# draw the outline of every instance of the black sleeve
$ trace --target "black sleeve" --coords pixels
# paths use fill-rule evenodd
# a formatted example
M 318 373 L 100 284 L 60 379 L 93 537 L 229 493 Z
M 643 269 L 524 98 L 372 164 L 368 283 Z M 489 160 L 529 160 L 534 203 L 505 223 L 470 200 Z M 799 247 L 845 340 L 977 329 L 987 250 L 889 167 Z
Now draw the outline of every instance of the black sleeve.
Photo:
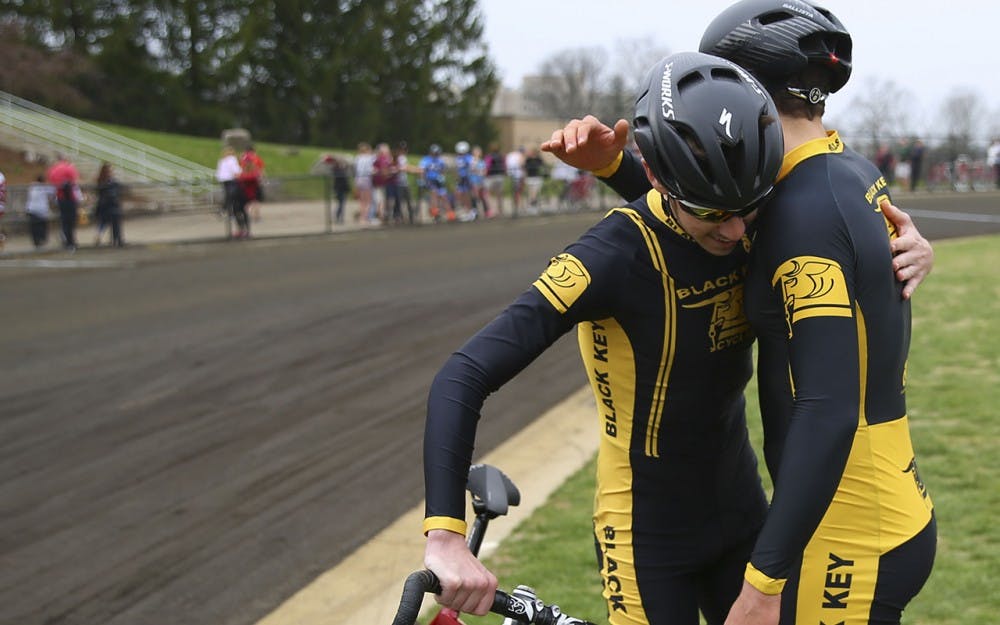
M 763 228 L 760 233 L 771 236 L 754 250 L 768 249 L 765 272 L 774 290 L 774 298 L 786 306 L 788 334 L 785 345 L 788 361 L 777 374 L 789 379 L 794 390 L 783 442 L 770 510 L 750 560 L 754 567 L 772 579 L 786 579 L 826 512 L 842 479 L 858 425 L 862 381 L 857 320 L 855 316 L 855 265 L 850 238 L 836 215 L 836 210 L 813 210 L 786 215 L 779 236 Z M 824 295 L 818 286 L 810 290 L 805 285 L 821 285 L 830 287 Z
M 453 529 L 460 525 L 465 513 L 464 493 L 467 474 L 473 454 L 480 411 L 487 396 L 514 377 L 558 339 L 583 320 L 604 318 L 614 306 L 627 264 L 639 247 L 638 232 L 624 216 L 612 214 L 602 220 L 563 252 L 552 259 L 540 278 L 495 319 L 476 334 L 448 359 L 433 381 L 429 394 L 424 438 L 425 516 L 425 529 L 439 527 Z
M 515 376 L 575 324 L 554 310 L 533 286 L 450 357 L 434 379 L 429 393 L 424 441 L 424 464 L 426 495 L 426 517 L 447 517 L 463 519 L 465 510 L 464 493 L 466 480 L 473 453 L 477 426 L 481 409 L 486 397 Z
M 614 173 L 607 177 L 599 177 L 597 178 L 629 202 L 635 201 L 645 195 L 652 187 L 646 175 L 642 164 L 637 156 L 630 150 L 625 150 L 620 165 Z

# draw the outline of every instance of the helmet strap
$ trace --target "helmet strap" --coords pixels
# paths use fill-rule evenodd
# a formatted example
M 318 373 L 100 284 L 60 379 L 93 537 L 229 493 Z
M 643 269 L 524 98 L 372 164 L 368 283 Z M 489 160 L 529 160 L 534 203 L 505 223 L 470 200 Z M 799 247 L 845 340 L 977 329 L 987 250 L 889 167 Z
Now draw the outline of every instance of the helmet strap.
M 825 101 L 829 94 L 818 87 L 806 88 L 788 86 L 786 88 L 786 92 L 797 98 L 804 100 L 810 104 L 818 104 Z

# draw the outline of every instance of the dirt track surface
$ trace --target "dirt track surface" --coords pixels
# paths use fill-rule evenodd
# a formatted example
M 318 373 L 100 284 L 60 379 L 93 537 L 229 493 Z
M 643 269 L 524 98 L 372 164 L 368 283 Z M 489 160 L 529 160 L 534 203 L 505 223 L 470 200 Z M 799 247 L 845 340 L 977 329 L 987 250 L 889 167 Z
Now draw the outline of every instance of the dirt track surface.
M 26 268 L 0 263 L 0 564 L 0 623 L 249 625 L 360 545 L 422 498 L 421 443 L 425 397 L 431 378 L 448 354 L 532 282 L 550 258 L 600 216 L 592 214 L 294 239 L 78 253 L 65 259 L 83 267 Z M 479 448 L 486 451 L 586 382 L 571 338 L 566 338 L 488 401 L 479 435 Z M 917 212 L 917 223 L 928 238 L 999 231 L 997 194 L 916 198 L 899 203 Z M 947 221 L 921 210 L 994 215 L 992 220 Z

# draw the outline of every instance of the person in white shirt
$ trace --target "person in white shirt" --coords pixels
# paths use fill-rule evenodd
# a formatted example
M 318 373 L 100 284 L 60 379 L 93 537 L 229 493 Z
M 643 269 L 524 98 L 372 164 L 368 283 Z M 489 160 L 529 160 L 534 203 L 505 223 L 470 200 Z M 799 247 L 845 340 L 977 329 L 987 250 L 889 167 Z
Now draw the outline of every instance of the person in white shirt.
M 524 152 L 524 148 L 521 147 L 508 153 L 505 158 L 506 173 L 510 179 L 513 204 L 513 215 L 516 216 L 518 211 L 521 207 L 521 200 L 524 188 L 524 182 L 525 176 L 524 163 L 525 159 Z
M 987 165 L 992 168 L 994 174 L 995 184 L 996 188 L 1000 189 L 1000 139 L 994 139 L 987 151 Z
M 33 243 L 36 249 L 43 247 L 47 243 L 48 233 L 48 223 L 53 217 L 52 209 L 56 201 L 55 187 L 46 183 L 44 175 L 39 175 L 34 182 L 29 185 L 27 192 L 25 210 L 29 220 L 29 227 Z
M 238 178 L 242 170 L 233 148 L 227 146 L 217 164 L 216 177 L 223 187 L 223 200 L 221 212 L 225 215 L 233 215 L 233 210 L 239 190 L 238 185 Z

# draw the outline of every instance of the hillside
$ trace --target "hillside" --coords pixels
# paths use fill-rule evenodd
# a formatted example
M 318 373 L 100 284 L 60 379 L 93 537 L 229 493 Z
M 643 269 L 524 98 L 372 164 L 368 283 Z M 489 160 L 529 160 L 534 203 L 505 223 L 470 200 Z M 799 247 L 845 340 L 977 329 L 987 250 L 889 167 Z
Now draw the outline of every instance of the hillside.
M 102 123 L 90 122 L 98 126 L 204 166 L 214 169 L 221 150 L 221 140 L 216 138 L 187 136 Z M 272 176 L 291 176 L 308 174 L 312 165 L 324 154 L 332 152 L 341 153 L 351 153 L 340 149 L 309 146 L 298 146 L 261 142 L 255 142 L 255 148 L 264 160 L 268 174 Z M 0 170 L 7 178 L 8 184 L 14 185 L 32 182 L 39 173 L 43 173 L 47 165 L 44 161 L 28 163 L 21 152 L 0 146 Z M 54 154 L 41 155 L 50 161 Z

